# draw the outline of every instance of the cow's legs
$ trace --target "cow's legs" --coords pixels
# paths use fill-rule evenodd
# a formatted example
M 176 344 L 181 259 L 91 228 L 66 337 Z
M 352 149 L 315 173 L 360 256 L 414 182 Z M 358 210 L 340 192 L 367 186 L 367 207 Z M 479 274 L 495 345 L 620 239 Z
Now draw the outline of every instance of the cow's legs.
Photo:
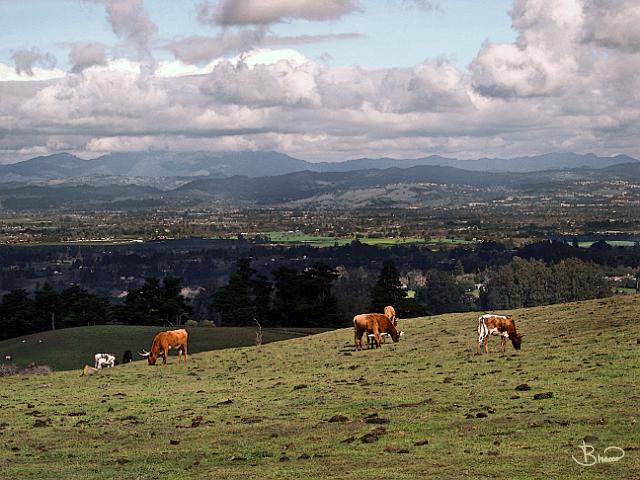
M 355 327 L 354 328 L 354 342 L 355 350 L 357 351 L 362 349 L 362 332 L 360 331 Z
M 381 346 L 381 338 L 379 329 L 377 325 L 375 325 L 373 330 L 376 346 L 376 348 L 380 348 Z
M 482 332 L 479 333 L 477 348 L 477 354 L 480 355 L 481 355 L 481 348 L 483 344 L 488 337 Z
M 375 341 L 375 337 L 370 336 L 369 332 L 367 331 L 366 335 L 367 339 L 367 343 L 368 349 L 373 348 L 374 348 Z
M 489 354 L 488 345 L 489 335 L 486 335 L 484 339 L 484 343 L 485 353 Z

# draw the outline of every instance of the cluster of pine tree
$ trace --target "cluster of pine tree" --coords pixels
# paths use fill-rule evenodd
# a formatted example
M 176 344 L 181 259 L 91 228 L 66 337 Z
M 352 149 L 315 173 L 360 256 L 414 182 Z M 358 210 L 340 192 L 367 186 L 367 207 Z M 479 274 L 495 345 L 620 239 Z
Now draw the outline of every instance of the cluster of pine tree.
M 479 300 L 481 308 L 488 309 L 503 309 L 562 303 L 611 296 L 611 288 L 600 269 L 597 265 L 576 259 L 567 259 L 548 266 L 544 262 L 537 260 L 526 260 L 515 256 L 510 263 L 490 273 L 488 281 L 484 285 Z
M 123 304 L 114 305 L 110 303 L 108 298 L 94 294 L 75 285 L 58 292 L 47 283 L 30 295 L 25 289 L 16 289 L 3 296 L 0 306 L 0 339 L 4 339 L 59 328 L 116 323 L 139 325 L 173 325 L 181 323 L 184 315 L 191 313 L 187 298 L 181 295 L 180 278 L 166 278 L 162 283 L 154 278 L 147 278 L 142 288 L 130 290 Z
M 23 289 L 14 290 L 3 296 L 0 306 L 0 339 L 5 339 L 52 329 L 80 326 L 90 324 L 104 324 L 109 318 L 109 301 L 105 298 L 91 293 L 75 285 L 59 292 L 53 289 L 49 284 L 45 284 L 31 296 Z
M 322 263 L 316 263 L 301 272 L 285 267 L 281 267 L 273 272 L 273 282 L 269 281 L 254 270 L 249 259 L 240 259 L 237 264 L 237 269 L 230 277 L 228 285 L 217 290 L 213 297 L 212 307 L 221 317 L 222 325 L 247 325 L 257 320 L 264 325 L 274 325 L 284 327 L 338 326 L 338 303 L 332 292 L 332 285 L 337 276 L 336 270 Z
M 249 259 L 241 259 L 237 265 L 237 270 L 231 275 L 228 285 L 217 290 L 213 297 L 212 308 L 221 318 L 222 325 L 247 325 L 257 320 L 264 325 L 284 327 L 336 327 L 349 325 L 352 317 L 344 314 L 340 315 L 338 298 L 349 297 L 349 292 L 336 292 L 338 271 L 322 263 L 315 263 L 301 272 L 284 266 L 272 272 L 273 282 L 269 282 L 265 277 L 258 275 L 251 267 Z M 363 311 L 349 313 L 383 312 L 385 305 L 393 305 L 400 316 L 408 317 L 421 315 L 425 312 L 415 300 L 407 297 L 407 293 L 400 281 L 400 275 L 392 261 L 385 261 L 381 272 L 371 291 L 367 293 L 368 298 Z

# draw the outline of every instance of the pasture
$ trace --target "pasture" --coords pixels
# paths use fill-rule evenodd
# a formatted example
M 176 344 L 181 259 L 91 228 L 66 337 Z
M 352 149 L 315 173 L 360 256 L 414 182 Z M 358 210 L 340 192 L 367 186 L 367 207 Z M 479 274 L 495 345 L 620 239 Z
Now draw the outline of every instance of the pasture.
M 523 338 L 522 350 L 516 353 L 509 343 L 505 355 L 498 352 L 499 338 L 490 338 L 490 355 L 475 356 L 476 313 L 456 314 L 399 321 L 406 335 L 397 345 L 388 343 L 380 349 L 354 352 L 351 328 L 255 347 L 229 349 L 190 355 L 189 366 L 178 365 L 173 354 L 167 366 L 149 367 L 144 361 L 104 370 L 91 377 L 81 377 L 78 370 L 47 375 L 0 378 L 0 465 L 3 478 L 117 479 L 212 478 L 239 479 L 325 478 L 348 479 L 485 478 L 534 479 L 546 478 L 581 479 L 637 478 L 640 471 L 640 388 L 640 295 L 510 311 Z M 616 462 L 580 467 L 571 456 L 584 460 L 578 447 L 586 439 L 601 456 L 610 445 L 624 449 L 625 457 Z
M 39 333 L 8 340 L 0 341 L 0 363 L 5 354 L 11 354 L 16 365 L 23 367 L 32 361 L 40 365 L 49 365 L 55 370 L 64 370 L 81 369 L 84 364 L 93 365 L 94 353 L 105 352 L 114 354 L 120 363 L 124 350 L 132 350 L 135 359 L 142 359 L 136 353 L 142 349 L 150 349 L 153 338 L 158 331 L 168 329 L 158 327 L 144 326 L 103 325 L 98 326 L 70 328 Z M 194 353 L 228 348 L 255 345 L 256 329 L 251 327 L 199 327 L 189 329 L 189 353 Z M 322 329 L 277 329 L 265 328 L 263 334 L 263 343 L 286 340 L 326 331 Z
M 342 237 L 320 236 L 308 235 L 301 232 L 292 232 L 273 231 L 264 233 L 270 238 L 271 243 L 289 245 L 306 244 L 321 247 L 331 247 L 335 245 L 342 246 L 351 243 L 356 237 Z M 415 237 L 393 237 L 371 238 L 357 238 L 361 243 L 375 246 L 388 247 L 398 245 L 464 245 L 473 243 L 473 242 L 461 239 L 440 238 L 426 239 Z

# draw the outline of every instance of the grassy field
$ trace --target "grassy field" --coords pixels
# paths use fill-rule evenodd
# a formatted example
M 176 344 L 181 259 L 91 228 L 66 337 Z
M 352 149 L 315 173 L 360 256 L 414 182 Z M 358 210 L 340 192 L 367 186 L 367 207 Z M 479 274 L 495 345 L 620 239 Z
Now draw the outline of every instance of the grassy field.
M 340 330 L 268 345 L 194 354 L 185 368 L 172 355 L 169 365 L 150 367 L 143 361 L 104 370 L 92 377 L 80 377 L 77 372 L 0 379 L 0 477 L 10 479 L 167 479 L 299 479 L 303 478 L 394 479 L 436 478 L 441 479 L 637 479 L 640 475 L 640 344 L 640 296 L 623 296 L 610 299 L 511 311 L 524 336 L 522 351 L 497 352 L 498 339 L 491 338 L 489 355 L 475 356 L 476 314 L 454 314 L 399 322 L 406 334 L 398 344 L 385 344 L 382 349 L 353 352 L 351 330 Z M 585 439 L 601 456 L 610 445 L 624 449 L 625 455 L 620 461 L 581 467 L 571 457 L 585 461 L 578 447 Z M 515 389 L 526 383 L 531 390 Z
M 632 241 L 620 240 L 607 240 L 606 243 L 613 247 L 633 247 L 636 243 Z M 578 246 L 582 248 L 588 248 L 596 242 L 586 241 L 584 242 L 578 242 Z
M 11 354 L 16 365 L 23 367 L 32 361 L 40 365 L 49 365 L 55 370 L 81 369 L 85 363 L 93 366 L 93 357 L 96 352 L 114 353 L 120 362 L 125 350 L 132 350 L 136 359 L 141 358 L 134 354 L 144 348 L 149 350 L 154 336 L 158 331 L 167 329 L 155 327 L 115 325 L 71 328 L 39 333 L 0 342 L 0 355 Z M 200 327 L 189 329 L 189 353 L 194 353 L 229 348 L 255 345 L 256 329 L 249 327 Z M 263 329 L 263 343 L 280 341 L 326 331 L 322 329 Z
M 275 231 L 271 232 L 266 232 L 272 242 L 280 244 L 307 244 L 322 247 L 327 247 L 337 245 L 341 246 L 346 245 L 352 242 L 355 238 L 345 238 L 307 235 L 300 232 L 282 232 Z M 359 238 L 360 243 L 377 246 L 412 245 L 439 245 L 443 244 L 454 245 L 458 245 L 471 244 L 472 242 L 460 239 L 435 238 L 430 240 L 414 237 L 405 237 L 401 238 Z

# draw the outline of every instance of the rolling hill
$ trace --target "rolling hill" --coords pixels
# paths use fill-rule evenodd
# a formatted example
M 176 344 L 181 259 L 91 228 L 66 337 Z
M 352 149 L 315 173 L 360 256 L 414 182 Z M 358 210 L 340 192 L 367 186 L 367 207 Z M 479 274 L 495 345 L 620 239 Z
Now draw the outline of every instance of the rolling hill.
M 134 182 L 130 184 L 117 181 L 117 177 L 86 177 L 87 183 L 76 181 L 48 185 L 0 184 L 0 203 L 2 207 L 14 210 L 58 209 L 62 208 L 122 210 L 149 209 L 168 205 L 185 207 L 220 202 L 237 205 L 249 204 L 262 205 L 304 205 L 348 207 L 367 206 L 454 206 L 471 201 L 485 201 L 505 195 L 503 189 L 531 193 L 566 191 L 585 181 L 640 181 L 640 161 L 596 169 L 584 168 L 530 172 L 494 172 L 465 170 L 449 166 L 424 165 L 405 168 L 370 169 L 339 172 L 321 172 L 305 171 L 258 177 L 236 175 L 225 178 L 208 177 L 195 179 L 172 177 L 170 184 L 160 181 L 139 185 Z M 449 190 L 441 186 L 462 186 L 465 192 Z
M 105 178 L 117 184 L 117 178 L 125 179 L 130 183 L 149 185 L 152 179 L 163 179 L 160 184 L 172 185 L 176 178 L 206 177 L 211 178 L 226 178 L 235 176 L 258 177 L 283 175 L 296 172 L 309 171 L 321 173 L 336 172 L 349 172 L 374 169 L 379 170 L 394 168 L 404 169 L 421 166 L 449 167 L 477 172 L 534 172 L 548 170 L 565 170 L 579 168 L 599 169 L 623 163 L 637 163 L 636 159 L 623 155 L 611 157 L 599 157 L 593 154 L 557 153 L 509 159 L 485 158 L 474 160 L 461 160 L 434 155 L 416 159 L 366 158 L 333 162 L 309 162 L 276 152 L 229 152 L 225 153 L 148 151 L 113 153 L 90 160 L 84 160 L 67 153 L 38 157 L 12 164 L 0 165 L 0 182 L 45 182 L 54 180 L 75 183 L 81 181 L 85 183 L 102 182 Z
M 258 347 L 230 349 L 191 355 L 188 366 L 178 365 L 174 356 L 167 366 L 148 367 L 144 361 L 105 370 L 92 377 L 80 377 L 77 371 L 0 379 L 0 433 L 7 448 L 0 449 L 0 465 L 4 478 L 36 479 L 172 478 L 191 479 L 214 478 L 237 479 L 323 478 L 345 479 L 488 478 L 530 479 L 539 478 L 585 479 L 636 478 L 640 468 L 638 416 L 640 365 L 640 326 L 637 320 L 640 295 L 512 311 L 519 331 L 525 334 L 521 351 L 497 352 L 498 339 L 492 338 L 490 355 L 475 356 L 476 314 L 468 313 L 399 321 L 406 334 L 400 343 L 354 353 L 350 328 Z M 626 454 L 616 462 L 579 466 L 583 441 L 599 454 L 613 456 L 610 446 L 620 447 Z
M 93 366 L 93 354 L 100 352 L 113 353 L 120 361 L 125 350 L 131 350 L 134 354 L 144 348 L 149 350 L 154 335 L 162 329 L 158 327 L 111 325 L 61 329 L 0 341 L 0 353 L 12 355 L 15 364 L 21 368 L 32 362 L 42 365 L 47 365 L 56 370 L 66 370 L 81 369 L 85 363 Z M 234 347 L 250 346 L 255 344 L 256 329 L 249 327 L 220 327 L 212 328 L 203 327 L 189 329 L 189 353 L 195 353 Z M 263 343 L 286 340 L 325 331 L 324 329 L 295 329 L 264 329 Z

